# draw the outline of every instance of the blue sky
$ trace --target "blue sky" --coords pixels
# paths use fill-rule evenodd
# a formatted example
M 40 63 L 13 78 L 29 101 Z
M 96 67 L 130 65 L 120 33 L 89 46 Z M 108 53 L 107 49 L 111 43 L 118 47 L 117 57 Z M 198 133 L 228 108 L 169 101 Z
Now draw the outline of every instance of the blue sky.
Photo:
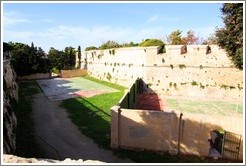
M 155 3 L 151 2 L 147 3 L 97 3 L 47 3 L 2 3 L 3 13 L 0 17 L 3 17 L 3 41 L 7 42 L 11 41 L 16 42 L 22 42 L 30 45 L 32 41 L 37 46 L 41 46 L 47 53 L 50 47 L 54 47 L 61 50 L 68 46 L 72 46 L 76 48 L 80 45 L 84 49 L 88 46 L 99 46 L 103 43 L 109 40 L 114 40 L 120 43 L 133 41 L 138 43 L 147 38 L 156 38 L 165 41 L 166 37 L 174 30 L 182 30 L 184 36 L 189 29 L 196 32 L 199 37 L 205 38 L 214 32 L 216 27 L 220 27 L 224 26 L 220 9 L 222 7 L 222 3 L 176 3 Z

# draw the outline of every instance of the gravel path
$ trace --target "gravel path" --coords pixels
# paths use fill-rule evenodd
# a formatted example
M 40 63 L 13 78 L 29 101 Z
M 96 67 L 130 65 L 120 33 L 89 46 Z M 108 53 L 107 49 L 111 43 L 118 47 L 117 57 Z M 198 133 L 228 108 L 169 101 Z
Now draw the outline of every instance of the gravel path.
M 89 138 L 83 135 L 78 129 L 70 120 L 65 109 L 59 106 L 60 101 L 50 101 L 42 92 L 34 96 L 33 105 L 33 117 L 35 124 L 35 136 L 38 143 L 40 147 L 45 153 L 49 159 L 63 160 L 67 158 L 75 159 L 92 160 L 98 160 L 103 162 L 114 163 L 127 163 L 132 162 L 131 160 L 118 158 L 112 151 L 106 150 L 101 148 Z

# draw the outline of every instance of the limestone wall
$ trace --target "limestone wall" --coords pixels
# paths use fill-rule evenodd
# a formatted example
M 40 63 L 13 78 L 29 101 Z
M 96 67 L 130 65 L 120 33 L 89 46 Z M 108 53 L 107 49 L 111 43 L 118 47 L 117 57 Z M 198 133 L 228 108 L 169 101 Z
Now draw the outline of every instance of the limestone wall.
M 153 90 L 160 94 L 175 95 L 200 97 L 204 97 L 224 99 L 232 99 L 242 101 L 243 95 L 243 72 L 233 67 L 233 65 L 225 51 L 216 45 L 211 45 L 211 53 L 206 55 L 206 45 L 188 45 L 186 54 L 180 54 L 181 45 L 168 45 L 166 48 L 166 53 L 161 54 L 157 54 L 158 47 L 141 47 L 123 48 L 103 50 L 85 51 L 82 53 L 81 64 L 82 68 L 88 69 L 88 74 L 94 77 L 122 85 L 127 87 L 131 85 L 138 77 L 143 79 L 146 83 L 150 85 Z

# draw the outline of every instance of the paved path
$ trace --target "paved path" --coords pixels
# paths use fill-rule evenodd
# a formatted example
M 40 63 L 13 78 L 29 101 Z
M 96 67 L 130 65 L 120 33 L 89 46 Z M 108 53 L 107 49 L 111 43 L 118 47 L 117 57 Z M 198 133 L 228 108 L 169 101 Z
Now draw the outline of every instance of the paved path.
M 119 158 L 113 154 L 113 152 L 99 148 L 97 144 L 95 143 L 89 138 L 81 134 L 77 127 L 71 122 L 64 108 L 59 107 L 60 101 L 50 101 L 42 92 L 34 96 L 33 103 L 33 117 L 35 124 L 35 132 L 36 138 L 41 149 L 47 154 L 47 158 L 54 159 L 63 160 L 66 158 L 76 159 L 91 160 L 97 160 L 105 162 L 114 163 L 120 163 L 133 162 L 128 159 L 123 159 Z

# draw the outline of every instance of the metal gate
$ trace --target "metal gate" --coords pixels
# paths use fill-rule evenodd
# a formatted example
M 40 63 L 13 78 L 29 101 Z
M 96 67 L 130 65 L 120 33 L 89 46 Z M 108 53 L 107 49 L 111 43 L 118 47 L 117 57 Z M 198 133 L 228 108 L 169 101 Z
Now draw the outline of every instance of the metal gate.
M 236 134 L 226 131 L 225 132 L 223 138 L 222 151 L 221 155 L 223 156 L 221 157 L 232 159 L 238 160 L 240 149 L 241 139 L 242 139 L 241 135 Z

